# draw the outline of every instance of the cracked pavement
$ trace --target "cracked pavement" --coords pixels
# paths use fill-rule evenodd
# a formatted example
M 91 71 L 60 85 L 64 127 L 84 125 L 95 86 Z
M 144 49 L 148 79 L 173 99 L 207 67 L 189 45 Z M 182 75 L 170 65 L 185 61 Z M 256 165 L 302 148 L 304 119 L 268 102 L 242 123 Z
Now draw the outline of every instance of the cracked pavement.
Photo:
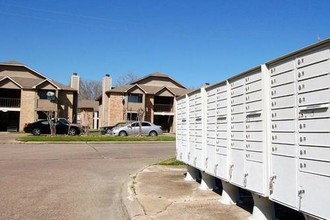
M 191 220 L 210 219 L 246 219 L 251 216 L 251 213 L 235 205 L 224 205 L 219 202 L 220 195 L 215 192 L 207 190 L 205 191 L 198 189 L 199 185 L 196 181 L 189 182 L 184 180 L 186 169 L 185 167 L 157 166 L 150 166 L 138 173 L 135 182 L 136 195 L 135 196 L 137 201 L 141 207 L 139 212 L 131 213 L 131 219 L 136 220 L 145 220 L 152 219 L 156 220 L 167 219 L 187 219 Z

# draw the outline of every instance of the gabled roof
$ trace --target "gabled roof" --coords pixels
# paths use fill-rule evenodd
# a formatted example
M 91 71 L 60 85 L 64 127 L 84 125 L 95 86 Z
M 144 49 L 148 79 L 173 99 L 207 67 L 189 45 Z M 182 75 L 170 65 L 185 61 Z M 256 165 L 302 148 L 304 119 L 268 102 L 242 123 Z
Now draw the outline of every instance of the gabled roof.
M 59 87 L 54 83 L 50 80 L 48 79 L 46 79 L 34 85 L 32 88 L 36 88 L 40 85 L 46 82 L 50 83 L 52 85 L 57 89 L 58 89 L 58 90 L 62 88 Z
M 42 78 L 47 78 L 47 77 L 35 70 L 31 68 L 24 64 L 17 61 L 6 61 L 8 62 L 4 62 L 0 63 L 0 65 L 7 66 L 17 66 L 24 67 L 35 73 L 41 77 Z
M 158 94 L 164 90 L 166 90 L 170 92 L 172 94 L 174 95 L 172 96 L 176 96 L 176 95 L 170 88 L 163 86 L 165 87 L 160 88 L 155 94 L 157 95 Z
M 52 80 L 40 73 L 27 66 L 26 65 L 16 61 L 7 61 L 9 62 L 4 62 L 0 63 L 0 66 L 14 66 L 23 67 L 31 71 L 35 74 L 41 78 L 34 78 L 16 77 L 4 76 L 1 80 L 7 77 L 8 77 L 20 85 L 21 88 L 26 89 L 34 89 L 39 85 L 47 81 L 59 90 L 76 91 L 75 89 L 71 88 L 71 87 Z
M 23 88 L 23 86 L 22 86 L 17 82 L 10 77 L 8 76 L 3 77 L 1 80 L 0 78 L 0 82 L 6 80 L 7 79 L 14 83 L 16 85 L 21 88 Z
M 126 85 L 114 88 L 106 92 L 111 93 L 121 93 L 125 94 L 126 93 L 132 88 L 136 86 L 138 86 L 145 94 L 149 94 L 154 95 L 166 88 L 168 90 L 175 96 L 181 96 L 187 93 L 188 93 L 188 91 L 187 89 L 179 88 L 171 88 L 164 86 L 152 86 L 138 85 L 134 84 L 136 85 Z M 96 99 L 97 100 L 98 100 L 102 97 L 101 96 Z
M 131 85 L 134 84 L 140 84 L 140 82 L 148 78 L 153 77 L 167 78 L 174 82 L 176 84 L 186 89 L 187 88 L 180 83 L 169 76 L 159 72 L 155 72 L 155 73 L 150 74 L 137 80 L 130 83 Z
M 148 92 L 144 89 L 143 89 L 141 85 L 135 84 L 133 85 L 128 89 L 125 91 L 124 92 L 126 93 L 130 91 L 128 90 L 134 89 L 132 88 L 137 87 L 145 93 L 146 93 Z

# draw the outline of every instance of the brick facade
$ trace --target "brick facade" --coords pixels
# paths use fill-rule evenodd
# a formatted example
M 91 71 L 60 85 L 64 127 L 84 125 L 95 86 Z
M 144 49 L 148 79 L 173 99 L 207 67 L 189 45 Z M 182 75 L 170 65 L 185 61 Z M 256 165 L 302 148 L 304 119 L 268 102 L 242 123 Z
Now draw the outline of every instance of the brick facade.
M 125 121 L 123 117 L 124 116 L 124 112 L 122 95 L 113 93 L 113 94 L 110 95 L 109 102 L 109 113 L 108 117 L 109 125 L 114 125 L 119 122 Z
M 36 102 L 36 95 L 35 91 L 27 90 L 22 90 L 21 93 L 21 101 L 20 106 L 21 112 L 20 110 L 19 129 L 20 131 L 24 131 L 23 130 L 25 123 L 32 122 L 30 121 L 35 121 L 37 118 L 35 110 Z
M 146 95 L 145 106 L 145 120 L 150 122 L 153 123 L 154 119 L 153 111 L 154 107 L 154 96 L 152 95 Z

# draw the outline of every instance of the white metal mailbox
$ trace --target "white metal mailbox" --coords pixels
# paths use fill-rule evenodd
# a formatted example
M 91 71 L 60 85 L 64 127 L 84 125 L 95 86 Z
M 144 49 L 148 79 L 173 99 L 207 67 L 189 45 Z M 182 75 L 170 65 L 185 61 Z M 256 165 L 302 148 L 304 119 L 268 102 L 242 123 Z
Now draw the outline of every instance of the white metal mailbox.
M 266 201 L 274 201 L 302 212 L 307 215 L 330 220 L 330 195 L 329 191 L 330 183 L 330 38 L 310 46 L 283 56 L 221 82 L 195 91 L 177 100 L 177 158 L 191 166 L 231 184 L 253 192 L 255 203 L 260 210 L 271 206 L 259 204 Z
M 267 143 L 266 130 L 267 126 L 266 122 L 267 116 L 267 104 L 265 96 L 266 95 L 265 91 L 267 80 L 267 75 L 265 72 L 264 67 L 260 66 L 236 76 L 228 80 L 230 86 L 230 109 L 231 107 L 230 116 L 231 120 L 230 125 L 230 164 L 229 162 L 230 182 L 233 184 L 257 193 L 261 195 L 268 195 L 267 182 Z
M 188 98 L 185 96 L 183 96 L 177 99 L 176 110 L 176 154 L 177 154 L 176 158 L 181 161 L 188 164 L 189 143 L 188 138 L 189 127 L 188 126 Z
M 329 113 L 330 95 L 330 41 L 327 40 L 295 52 L 277 59 L 266 64 L 270 71 L 271 93 L 271 129 L 270 127 L 272 149 L 270 169 L 270 199 L 306 213 L 310 215 L 328 219 L 330 218 L 330 212 L 328 206 L 330 202 L 330 194 L 328 190 L 330 186 L 330 121 Z
M 222 82 L 206 88 L 206 116 L 207 120 L 206 125 L 206 149 L 205 172 L 219 178 L 227 180 L 228 178 L 228 152 L 229 148 L 228 135 L 227 131 L 228 127 L 228 120 L 227 98 L 228 100 L 227 86 L 226 82 Z

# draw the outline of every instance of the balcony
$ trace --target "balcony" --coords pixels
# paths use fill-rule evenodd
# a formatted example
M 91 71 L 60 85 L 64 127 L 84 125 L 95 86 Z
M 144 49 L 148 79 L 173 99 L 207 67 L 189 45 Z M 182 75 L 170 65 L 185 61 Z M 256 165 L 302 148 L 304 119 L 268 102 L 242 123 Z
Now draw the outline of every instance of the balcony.
M 8 98 L 0 97 L 0 107 L 15 108 L 19 108 L 20 106 L 20 98 Z
M 140 109 L 143 109 L 144 111 L 145 107 L 144 103 L 137 103 L 129 102 L 127 105 L 127 111 L 136 111 Z
M 35 110 L 42 111 L 55 111 L 57 110 L 57 106 L 56 103 L 54 103 L 46 99 L 37 99 L 37 109 Z
M 173 113 L 173 104 L 154 104 L 154 112 L 168 112 Z

